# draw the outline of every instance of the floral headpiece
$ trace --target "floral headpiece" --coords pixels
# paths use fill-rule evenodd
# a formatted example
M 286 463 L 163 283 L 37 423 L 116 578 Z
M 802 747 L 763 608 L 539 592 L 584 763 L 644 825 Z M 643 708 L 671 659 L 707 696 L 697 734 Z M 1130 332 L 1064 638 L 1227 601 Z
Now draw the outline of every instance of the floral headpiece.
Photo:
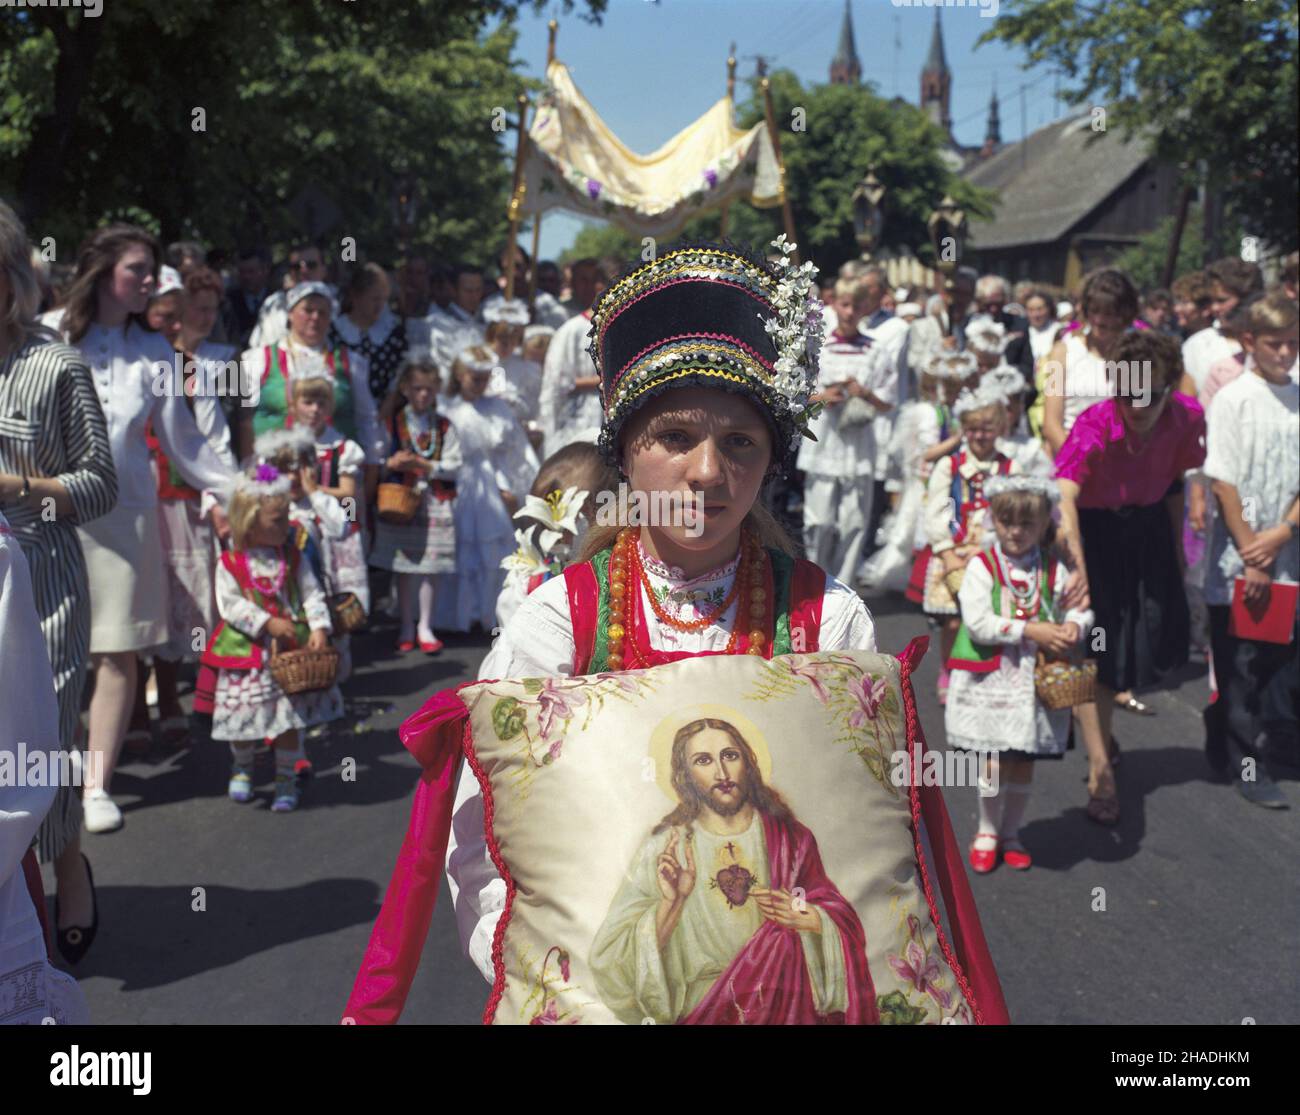
M 1054 479 L 1044 476 L 1025 474 L 995 475 L 984 482 L 983 489 L 986 497 L 990 499 L 999 494 L 1023 491 L 1038 494 L 1055 503 L 1060 497 L 1059 487 Z
M 986 355 L 1001 355 L 1006 345 L 1006 329 L 1002 324 L 990 318 L 982 318 L 968 324 L 965 331 L 967 345 L 970 350 Z
M 616 459 L 619 434 L 628 417 L 654 396 L 675 387 L 702 386 L 743 394 L 758 406 L 774 430 L 774 456 L 781 465 L 789 464 L 798 440 L 818 408 L 809 402 L 816 383 L 823 324 L 822 306 L 816 295 L 814 264 L 792 265 L 789 254 L 795 247 L 782 236 L 771 242 L 781 255 L 774 263 L 751 255 L 730 244 L 687 245 L 670 250 L 626 274 L 603 293 L 593 307 L 589 352 L 601 377 L 604 417 L 599 446 L 612 464 Z
M 1007 404 L 1006 394 L 995 387 L 981 383 L 975 391 L 963 390 L 953 405 L 953 415 L 958 418 L 965 414 L 995 406 L 1005 408 Z
M 510 325 L 527 326 L 529 322 L 529 312 L 527 303 L 520 299 L 508 299 L 501 297 L 487 302 L 482 309 L 482 316 L 485 323 L 501 322 Z
M 944 353 L 933 356 L 925 367 L 925 374 L 940 379 L 952 379 L 963 380 L 977 374 L 979 370 L 978 363 L 973 355 L 966 352 L 960 353 Z
M 981 382 L 1000 391 L 1009 398 L 1022 394 L 1027 388 L 1027 383 L 1023 374 L 1019 369 L 1007 364 L 1002 364 L 986 373 Z
M 248 493 L 260 499 L 290 494 L 290 477 L 268 462 L 263 461 L 250 468 L 244 470 L 237 474 L 234 483 L 234 491 Z
M 254 443 L 254 455 L 259 464 L 272 462 L 290 451 L 297 457 L 310 452 L 314 454 L 315 442 L 311 430 L 305 427 L 296 426 L 267 431 L 257 437 Z
M 481 345 L 471 345 L 461 349 L 456 357 L 456 361 L 471 371 L 478 373 L 490 373 L 498 366 L 499 360 L 494 352 Z

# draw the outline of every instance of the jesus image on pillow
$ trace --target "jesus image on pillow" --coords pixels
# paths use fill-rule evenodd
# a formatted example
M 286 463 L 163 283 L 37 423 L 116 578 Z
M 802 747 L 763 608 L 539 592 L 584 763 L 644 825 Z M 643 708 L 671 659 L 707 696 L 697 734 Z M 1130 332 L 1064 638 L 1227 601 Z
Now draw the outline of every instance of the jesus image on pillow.
M 770 783 L 771 757 L 758 729 L 738 713 L 723 710 L 682 723 L 681 714 L 662 724 L 651 739 L 660 785 L 676 804 L 643 839 L 593 942 L 589 961 L 603 1003 L 625 1023 L 744 1024 L 864 1023 L 878 1021 L 862 922 L 824 870 L 815 838 Z

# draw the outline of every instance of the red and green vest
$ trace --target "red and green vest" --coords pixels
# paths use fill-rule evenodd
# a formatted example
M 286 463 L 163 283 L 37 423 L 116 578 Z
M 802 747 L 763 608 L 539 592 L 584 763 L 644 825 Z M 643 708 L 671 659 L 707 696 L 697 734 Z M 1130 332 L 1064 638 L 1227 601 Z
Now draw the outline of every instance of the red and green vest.
M 281 551 L 282 559 L 286 561 L 285 583 L 289 604 L 288 614 L 276 598 L 268 596 L 254 584 L 245 552 L 229 550 L 222 553 L 221 561 L 237 582 L 245 598 L 274 617 L 293 618 L 295 627 L 295 635 L 299 647 L 306 647 L 310 634 L 298 588 L 297 573 L 301 557 L 296 545 Z M 260 642 L 231 626 L 223 619 L 218 625 L 201 659 L 201 664 L 215 669 L 240 670 L 260 668 L 263 663 L 263 648 Z
M 812 653 L 819 649 L 821 612 L 826 582 L 825 572 L 817 565 L 770 548 L 766 589 L 767 612 L 762 629 L 770 635 L 764 649 L 764 657 L 795 652 Z M 608 627 L 610 619 L 609 565 L 613 547 L 594 556 L 590 561 L 566 568 L 563 575 L 566 581 L 576 648 L 574 674 L 590 674 L 608 671 Z M 625 639 L 634 640 L 638 653 L 651 667 L 687 658 L 720 655 L 726 651 L 670 652 L 651 648 L 642 607 L 635 608 L 635 629 L 625 633 Z M 742 629 L 735 652 L 744 655 L 749 645 L 748 632 Z
M 982 562 L 993 578 L 991 599 L 994 612 L 1007 620 L 1016 619 L 1035 620 L 1040 616 L 1053 616 L 1054 612 L 1052 593 L 1057 567 L 1056 559 L 1040 548 L 1039 555 L 1039 581 L 1040 605 L 1034 616 L 1013 614 L 1014 600 L 1002 572 L 1001 564 L 992 548 L 976 553 L 969 561 Z M 1002 649 L 1001 644 L 983 644 L 974 641 L 967 627 L 963 621 L 954 642 L 953 649 L 946 663 L 947 668 L 979 673 L 994 672 L 1000 665 Z
M 292 425 L 287 354 L 284 347 L 277 345 L 264 347 L 264 365 L 258 406 L 253 417 L 254 432 L 258 435 Z M 342 348 L 325 354 L 325 362 L 334 377 L 335 406 L 331 424 L 346 437 L 356 440 L 356 426 L 348 349 Z
M 964 542 L 969 529 L 970 514 L 989 506 L 982 488 L 986 478 L 982 471 L 969 479 L 962 477 L 960 470 L 968 458 L 965 448 L 960 448 L 951 455 L 952 473 L 950 488 L 951 506 L 956 513 L 950 520 L 950 529 L 955 545 Z M 996 463 L 996 475 L 1008 475 L 1012 464 L 1011 460 L 997 451 L 994 457 Z
M 389 446 L 389 456 L 395 455 L 399 450 L 407 450 L 431 460 L 441 460 L 446 434 L 451 424 L 445 416 L 437 413 L 432 432 L 432 444 L 416 444 L 416 439 L 409 430 L 405 416 L 407 407 L 403 406 L 388 420 Z M 456 495 L 456 481 L 431 477 L 427 481 L 428 489 L 435 499 L 442 501 L 453 500 Z M 385 482 L 414 487 L 420 478 L 412 472 L 388 472 L 385 476 Z

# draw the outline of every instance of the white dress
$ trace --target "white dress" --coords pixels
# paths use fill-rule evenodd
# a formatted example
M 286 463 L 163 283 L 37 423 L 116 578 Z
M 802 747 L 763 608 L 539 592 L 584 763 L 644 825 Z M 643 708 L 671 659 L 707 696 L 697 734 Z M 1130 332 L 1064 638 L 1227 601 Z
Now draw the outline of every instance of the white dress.
M 301 729 L 340 718 L 344 709 L 337 683 L 326 689 L 293 695 L 285 694 L 267 666 L 246 670 L 218 669 L 211 736 L 214 740 L 255 741 L 275 737 L 291 729 Z M 271 615 L 241 594 L 238 582 L 222 563 L 217 568 L 217 606 L 226 624 L 255 639 L 261 636 Z M 298 562 L 297 586 L 310 630 L 332 631 L 325 596 L 307 561 Z M 250 571 L 259 582 L 273 584 L 280 570 L 280 559 L 274 549 L 255 546 L 246 551 Z M 287 584 L 276 595 L 282 614 L 288 614 L 289 592 Z M 263 653 L 269 657 L 269 639 Z
M 1087 348 L 1084 336 L 1085 330 L 1078 330 L 1065 337 L 1065 363 L 1063 379 L 1064 399 L 1063 426 L 1068 434 L 1078 416 L 1094 404 L 1112 396 L 1115 391 L 1106 372 L 1105 361 Z
M 455 396 L 440 408 L 456 430 L 463 461 L 457 479 L 457 496 L 454 507 L 456 542 L 456 573 L 441 576 L 435 598 L 435 624 L 441 628 L 467 632 L 476 621 L 489 631 L 495 624 L 496 601 L 505 577 L 500 562 L 515 549 L 514 525 L 499 492 L 510 491 L 522 505 L 538 472 L 538 461 L 516 416 L 504 400 L 483 396 L 471 403 Z
M 493 369 L 485 395 L 499 397 L 507 401 L 521 423 L 525 425 L 538 419 L 540 394 L 542 379 L 542 369 L 538 364 L 516 353 L 507 356 Z
M 493 936 L 505 901 L 506 887 L 491 861 L 484 834 L 483 798 L 476 776 L 466 765 L 460 775 L 447 854 L 448 884 L 465 953 L 490 983 L 493 978 L 491 951 Z M 565 578 L 555 576 L 529 595 L 494 643 L 477 672 L 480 679 L 573 675 L 576 653 Z M 681 620 L 690 620 L 710 610 L 731 589 L 739 558 L 693 579 L 641 552 L 641 559 L 657 598 Z M 818 649 L 876 651 L 875 627 L 867 608 L 854 591 L 827 575 Z M 650 645 L 662 651 L 723 651 L 730 637 L 739 605 L 734 603 L 718 622 L 698 631 L 682 632 L 661 624 L 640 588 Z
M 198 490 L 222 490 L 232 475 L 198 427 L 183 398 L 165 387 L 173 381 L 176 353 L 162 337 L 131 324 L 125 329 L 93 325 L 75 346 L 90 369 L 105 419 L 118 483 L 118 502 L 110 512 L 78 529 L 86 562 L 91 599 L 91 654 L 137 651 L 160 646 L 167 641 L 169 605 L 159 523 L 157 485 L 144 433 L 148 419 L 163 449 L 187 483 Z M 56 329 L 61 326 L 62 311 L 41 318 Z
M 575 380 L 596 375 L 596 370 L 587 348 L 591 321 L 588 313 L 582 313 L 570 319 L 558 328 L 548 348 L 543 369 L 539 398 L 539 415 L 544 436 L 543 455 L 548 457 L 567 445 L 577 441 L 596 442 L 602 421 L 602 405 L 599 391 L 575 390 Z
M 468 314 L 453 301 L 445 310 L 434 306 L 425 320 L 431 352 L 443 373 L 444 389 L 449 381 L 454 360 L 464 348 L 484 343 L 484 328 L 482 323 Z
M 1001 653 L 998 667 L 987 674 L 952 668 L 944 722 L 949 746 L 980 751 L 1014 751 L 1043 757 L 1063 754 L 1069 729 L 1070 709 L 1047 711 L 1036 698 L 1034 679 L 1037 644 L 1023 635 L 1028 620 L 1012 619 L 1011 594 L 1003 588 L 1003 616 L 992 609 L 993 578 L 982 561 L 973 560 L 968 564 L 958 596 L 963 621 L 974 643 L 999 646 Z M 1000 545 L 993 546 L 1007 580 L 1026 590 L 1039 575 L 1037 550 L 1013 559 L 1003 554 Z M 1085 639 L 1094 620 L 1091 611 L 1069 610 L 1061 621 L 1079 624 L 1080 639 Z M 1061 562 L 1057 564 L 1052 598 L 1058 601 L 1070 574 Z

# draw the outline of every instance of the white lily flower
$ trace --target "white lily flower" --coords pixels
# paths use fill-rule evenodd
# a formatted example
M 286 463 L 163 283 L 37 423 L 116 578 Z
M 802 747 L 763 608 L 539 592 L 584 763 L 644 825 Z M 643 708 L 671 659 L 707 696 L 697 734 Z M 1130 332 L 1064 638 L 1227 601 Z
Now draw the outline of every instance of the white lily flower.
M 515 519 L 526 518 L 535 520 L 543 525 L 539 540 L 542 550 L 548 553 L 564 533 L 577 534 L 578 519 L 589 493 L 576 487 L 570 487 L 562 492 L 554 491 L 544 498 L 528 495 L 523 508 L 516 512 Z
M 526 581 L 534 575 L 547 571 L 548 564 L 543 554 L 534 544 L 531 538 L 531 532 L 526 530 L 515 530 L 515 536 L 519 547 L 516 551 L 502 560 L 500 565 L 507 573 L 507 579 L 512 582 Z

